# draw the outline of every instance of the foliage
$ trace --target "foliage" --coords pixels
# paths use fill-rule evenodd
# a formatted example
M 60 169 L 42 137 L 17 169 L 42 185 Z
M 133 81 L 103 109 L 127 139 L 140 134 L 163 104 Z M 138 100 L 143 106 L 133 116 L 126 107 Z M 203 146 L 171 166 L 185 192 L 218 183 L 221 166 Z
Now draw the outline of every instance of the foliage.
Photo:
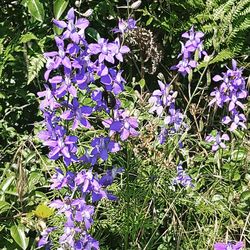
M 154 1 L 143 1 L 139 8 L 129 14 L 137 20 L 137 24 L 151 34 L 162 58 L 154 74 L 150 74 L 151 60 L 143 64 L 141 58 L 144 58 L 142 47 L 136 45 L 124 65 L 124 75 L 128 83 L 122 98 L 123 105 L 139 117 L 141 126 L 140 136 L 128 142 L 122 152 L 112 157 L 102 166 L 105 170 L 113 164 L 126 168 L 126 172 L 116 179 L 111 189 L 120 199 L 116 202 L 103 201 L 97 206 L 93 234 L 100 242 L 102 249 L 211 249 L 215 241 L 236 240 L 243 240 L 249 249 L 250 235 L 249 209 L 250 201 L 250 158 L 249 131 L 243 132 L 239 130 L 232 133 L 232 140 L 228 148 L 214 153 L 210 152 L 210 144 L 204 141 L 204 137 L 213 129 L 221 130 L 218 120 L 225 111 L 208 108 L 207 97 L 215 85 L 211 80 L 231 58 L 236 58 L 240 66 L 245 66 L 244 75 L 249 76 L 249 54 L 250 0 L 186 0 L 156 0 Z M 42 89 L 44 82 L 43 77 L 45 62 L 43 52 L 53 50 L 52 38 L 61 31 L 50 23 L 53 18 L 62 19 L 70 7 L 75 7 L 75 0 L 33 0 L 13 1 L 3 0 L 1 4 L 0 17 L 0 156 L 0 249 L 36 249 L 38 238 L 47 225 L 57 220 L 47 204 L 58 195 L 50 191 L 48 181 L 55 168 L 63 163 L 49 161 L 46 156 L 48 150 L 41 147 L 35 135 L 41 128 L 41 120 L 36 93 Z M 177 103 L 182 110 L 186 109 L 189 90 L 194 91 L 202 74 L 200 85 L 198 91 L 187 109 L 187 122 L 191 129 L 189 133 L 182 133 L 184 144 L 183 149 L 177 149 L 179 136 L 174 136 L 162 146 L 157 141 L 160 119 L 148 113 L 148 103 L 149 95 L 156 87 L 158 78 L 165 74 L 166 82 L 173 81 L 174 89 L 179 92 Z M 128 19 L 125 0 L 94 0 L 80 2 L 76 9 L 80 14 L 92 8 L 94 13 L 89 17 L 93 25 L 87 30 L 87 36 L 94 42 L 99 36 L 113 39 L 113 34 L 109 31 L 117 25 L 118 18 Z M 192 26 L 205 33 L 205 49 L 211 57 L 208 62 L 201 62 L 188 80 L 174 74 L 170 69 L 180 51 L 180 34 Z M 172 182 L 176 174 L 176 166 L 180 160 L 195 183 L 195 188 L 173 187 Z M 92 134 L 83 133 L 82 140 L 88 140 Z M 249 118 L 249 100 L 246 111 Z

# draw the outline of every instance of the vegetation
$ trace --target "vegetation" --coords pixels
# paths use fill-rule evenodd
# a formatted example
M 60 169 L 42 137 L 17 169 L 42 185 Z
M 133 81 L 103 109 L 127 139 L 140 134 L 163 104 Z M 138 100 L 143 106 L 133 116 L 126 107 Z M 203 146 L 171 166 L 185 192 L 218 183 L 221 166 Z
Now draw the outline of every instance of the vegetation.
M 72 194 L 69 188 L 51 189 L 53 179 L 59 167 L 65 173 L 69 171 L 76 173 L 90 169 L 101 179 L 113 166 L 118 172 L 108 190 L 118 198 L 114 202 L 104 198 L 92 204 L 95 208 L 93 225 L 87 232 L 98 241 L 101 249 L 113 250 L 128 249 L 170 249 L 213 249 L 216 242 L 242 241 L 245 249 L 250 249 L 250 190 L 249 97 L 244 96 L 249 87 L 250 60 L 250 0 L 174 0 L 137 1 L 107 0 L 75 1 L 67 0 L 30 0 L 16 1 L 2 0 L 0 15 L 0 185 L 0 249 L 37 249 L 40 236 L 48 227 L 57 226 L 58 230 L 52 232 L 50 237 L 53 243 L 52 249 L 60 249 L 59 240 L 64 231 L 65 218 L 49 205 L 52 201 Z M 45 90 L 46 52 L 57 51 L 58 47 L 54 40 L 55 36 L 62 36 L 62 30 L 52 20 L 63 20 L 72 6 L 77 16 L 87 18 L 91 24 L 85 29 L 86 42 L 95 45 L 100 37 L 114 41 L 117 36 L 122 40 L 122 45 L 130 47 L 130 52 L 123 55 L 123 63 L 116 58 L 117 65 L 112 65 L 117 71 L 122 70 L 122 76 L 126 81 L 124 90 L 113 96 L 120 98 L 122 108 L 138 119 L 139 125 L 134 129 L 140 133 L 121 141 L 121 127 L 110 137 L 122 144 L 119 152 L 110 154 L 107 161 L 98 160 L 84 164 L 73 163 L 66 167 L 61 156 L 54 160 L 47 158 L 51 148 L 45 147 L 39 138 L 39 132 L 44 130 L 43 111 L 37 93 Z M 78 152 L 85 154 L 93 138 L 103 135 L 108 136 L 111 128 L 103 125 L 102 121 L 115 114 L 95 111 L 89 117 L 92 129 L 81 127 L 76 130 L 71 129 L 74 120 L 66 119 L 59 124 L 66 127 L 68 135 L 79 137 Z M 228 100 L 221 107 L 211 94 L 223 82 L 213 78 L 234 67 L 234 61 L 243 76 L 228 75 L 229 82 L 245 78 L 246 89 L 237 88 L 236 92 L 241 94 L 240 104 L 234 102 L 238 113 L 233 115 Z M 197 65 L 186 72 L 174 68 L 182 58 L 180 40 L 185 44 L 184 32 L 193 28 L 204 33 L 203 49 L 199 57 L 197 48 L 193 55 Z M 158 80 L 170 86 L 168 91 L 175 105 L 166 105 L 162 112 L 153 109 L 155 90 L 159 89 Z M 127 31 L 123 34 L 112 32 L 120 20 L 135 19 L 137 28 Z M 214 143 L 211 138 L 219 133 L 229 135 L 230 141 L 225 140 L 226 148 L 211 150 Z M 79 105 L 95 106 L 86 89 L 79 88 Z M 94 80 L 89 86 L 92 92 L 97 89 L 109 93 L 97 72 Z M 231 128 L 232 120 L 223 123 L 221 119 L 227 117 L 232 119 L 243 113 L 245 117 L 238 121 L 236 130 Z M 166 121 L 179 112 L 183 115 L 177 124 Z M 109 94 L 100 98 L 112 103 L 113 95 Z M 68 106 L 62 108 L 62 112 L 74 102 L 65 95 Z M 89 51 L 91 59 L 95 57 L 95 50 Z M 164 125 L 169 129 L 167 137 L 163 129 Z M 179 178 L 184 173 L 185 185 Z M 107 67 L 112 67 L 106 62 Z

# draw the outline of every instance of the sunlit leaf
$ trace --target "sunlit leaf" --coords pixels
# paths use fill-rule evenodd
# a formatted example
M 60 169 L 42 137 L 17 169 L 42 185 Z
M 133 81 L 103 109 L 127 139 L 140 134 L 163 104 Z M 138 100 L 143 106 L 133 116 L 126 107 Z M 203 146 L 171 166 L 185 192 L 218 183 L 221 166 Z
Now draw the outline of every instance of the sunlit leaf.
M 24 227 L 21 225 L 16 225 L 11 227 L 10 232 L 12 237 L 15 241 L 21 248 L 22 249 L 24 250 L 28 248 L 29 240 L 30 239 L 25 236 Z
M 41 22 L 43 22 L 44 18 L 44 8 L 42 3 L 38 0 L 28 0 L 28 9 L 31 15 L 37 20 Z
M 46 218 L 50 217 L 53 213 L 53 209 L 44 204 L 40 204 L 40 206 L 39 204 L 34 212 L 34 214 L 38 217 L 42 218 Z
M 68 0 L 55 0 L 53 6 L 53 8 L 55 19 L 59 19 L 67 7 L 67 6 L 69 2 Z

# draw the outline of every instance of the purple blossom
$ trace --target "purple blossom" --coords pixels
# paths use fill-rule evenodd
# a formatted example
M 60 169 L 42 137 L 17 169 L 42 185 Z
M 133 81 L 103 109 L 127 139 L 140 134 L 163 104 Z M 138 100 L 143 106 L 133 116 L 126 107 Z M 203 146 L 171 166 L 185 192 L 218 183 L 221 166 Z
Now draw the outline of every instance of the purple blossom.
M 98 59 L 99 63 L 105 62 L 104 61 L 104 60 L 110 63 L 114 64 L 115 62 L 114 57 L 116 53 L 117 49 L 117 44 L 113 43 L 108 43 L 108 40 L 103 38 L 99 38 L 98 41 L 98 43 L 93 43 L 89 44 L 88 48 L 90 53 L 95 55 L 98 54 Z
M 129 18 L 128 20 L 119 19 L 118 26 L 118 28 L 114 28 L 112 31 L 115 33 L 119 33 L 124 34 L 130 30 L 132 30 L 136 28 L 136 22 L 133 18 Z
M 184 115 L 179 111 L 181 110 L 176 110 L 174 104 L 172 104 L 169 109 L 169 115 L 166 116 L 164 120 L 164 123 L 169 126 L 172 125 L 174 126 L 175 132 L 179 131 L 179 130 L 183 124 L 184 125 L 183 121 L 184 119 Z
M 111 91 L 115 94 L 113 95 L 117 95 L 120 93 L 124 90 L 124 85 L 122 84 L 126 82 L 124 78 L 122 76 L 122 71 L 116 71 L 115 69 L 111 68 L 110 67 L 109 72 L 108 70 L 109 74 L 103 75 L 101 77 L 101 82 L 104 84 L 106 91 Z
M 64 80 L 61 76 L 55 76 L 50 79 L 49 78 L 49 82 L 54 86 L 55 91 L 55 95 L 57 98 L 61 98 L 65 96 L 68 93 L 75 97 L 77 96 L 77 91 L 75 87 L 72 84 L 70 77 L 66 75 Z M 59 86 L 57 89 L 56 87 L 59 85 Z
M 244 129 L 248 129 L 247 128 L 245 124 L 245 123 L 247 120 L 244 114 L 240 113 L 238 113 L 235 109 L 232 113 L 232 118 L 231 118 L 228 116 L 226 116 L 222 118 L 222 122 L 225 124 L 229 124 L 231 123 L 229 130 L 232 131 L 236 130 L 238 127 L 239 126 Z
M 177 93 L 176 91 L 172 91 L 169 84 L 164 84 L 163 82 L 159 81 L 158 82 L 160 88 L 159 90 L 155 90 L 152 95 L 149 99 L 149 103 L 152 105 L 153 105 L 149 110 L 150 113 L 152 113 L 156 112 L 158 116 L 162 116 L 164 109 L 164 108 L 169 106 L 176 101 L 175 100 Z
M 75 174 L 69 171 L 67 171 L 66 176 L 61 169 L 57 168 L 56 169 L 56 173 L 52 176 L 51 181 L 52 183 L 50 187 L 51 189 L 55 189 L 59 190 L 63 188 L 64 187 L 70 187 L 71 190 L 73 190 L 75 186 L 74 180 L 75 176 Z
M 192 69 L 197 67 L 198 63 L 195 59 L 195 55 L 197 51 L 198 57 L 199 58 L 203 57 L 202 56 L 202 55 L 206 56 L 207 54 L 203 49 L 203 41 L 200 39 L 204 37 L 204 33 L 200 32 L 201 31 L 195 32 L 193 27 L 191 27 L 191 29 L 187 32 L 183 33 L 182 36 L 183 38 L 188 39 L 185 43 L 185 44 L 181 42 L 181 52 L 178 56 L 178 58 L 182 57 L 178 64 L 171 67 L 172 70 L 178 70 L 184 77 L 188 74 L 189 74 Z
M 91 156 L 92 156 L 91 160 L 91 164 L 94 165 L 100 157 L 103 161 L 106 161 L 108 159 L 108 155 L 111 151 L 113 153 L 118 151 L 121 149 L 119 144 L 108 137 L 100 136 L 101 137 L 97 137 L 92 140 L 91 145 L 93 148 L 91 152 Z
M 232 243 L 234 242 L 222 243 L 215 243 L 214 246 L 214 250 L 241 250 L 244 246 L 243 242 L 239 241 L 240 242 Z
M 42 143 L 46 146 L 49 146 L 50 148 L 49 158 L 55 160 L 56 160 L 61 156 L 63 156 L 63 159 L 67 167 L 72 161 L 77 161 L 75 154 L 77 151 L 77 147 L 76 143 L 78 139 L 76 136 L 67 136 L 65 135 L 66 133 L 65 129 L 61 126 L 57 126 L 55 129 L 55 133 L 56 137 L 53 137 L 47 140 Z
M 54 96 L 54 92 L 52 91 L 51 90 L 48 85 L 44 84 L 46 90 L 41 92 L 39 92 L 36 94 L 40 97 L 45 97 L 45 99 L 41 101 L 40 105 L 40 109 L 43 110 L 44 110 L 49 107 L 50 110 L 52 111 L 60 107 L 61 106 L 56 100 Z
M 116 45 L 115 56 L 117 59 L 118 60 L 121 62 L 123 62 L 123 54 L 126 54 L 131 51 L 130 50 L 127 46 L 123 45 L 120 44 L 120 39 L 118 38 L 116 38 L 114 42 Z
M 79 125 L 84 127 L 87 128 L 91 128 L 91 124 L 89 122 L 87 118 L 92 112 L 93 109 L 92 108 L 88 106 L 82 106 L 81 108 L 78 101 L 75 97 L 72 102 L 72 105 L 68 105 L 68 106 L 70 109 L 63 112 L 63 113 L 60 117 L 63 119 L 67 120 L 71 120 L 74 119 L 72 127 L 72 130 L 76 130 L 77 129 Z
M 138 122 L 136 117 L 131 117 L 128 112 L 129 111 L 123 110 L 115 110 L 114 113 L 114 119 L 108 119 L 102 122 L 105 127 L 110 129 L 110 131 L 109 135 L 111 136 L 116 133 L 119 133 L 120 135 L 121 140 L 123 141 L 127 140 L 129 136 L 135 137 L 139 135 L 139 134 L 136 130 L 138 127 Z
M 182 37 L 188 39 L 185 44 L 184 46 L 187 50 L 191 52 L 195 52 L 195 51 L 199 46 L 202 42 L 201 38 L 204 37 L 204 33 L 199 31 L 195 32 L 193 27 L 193 25 L 189 31 L 182 34 Z
M 50 59 L 51 62 L 57 62 L 48 64 L 49 67 L 45 74 L 45 79 L 48 80 L 48 77 L 52 69 L 58 69 L 60 65 L 62 65 L 67 68 L 70 69 L 72 67 L 70 59 L 66 54 L 66 52 L 64 48 L 64 42 L 61 38 L 57 37 L 55 37 L 55 40 L 58 48 L 58 52 L 56 51 L 48 52 L 44 53 L 45 58 L 54 58 L 54 60 Z
M 225 149 L 226 147 L 225 143 L 222 141 L 229 141 L 230 139 L 228 135 L 226 134 L 222 134 L 221 136 L 220 132 L 217 132 L 216 136 L 210 135 L 207 136 L 205 140 L 208 142 L 213 142 L 212 151 L 216 151 L 220 148 Z
M 54 19 L 53 21 L 56 26 L 63 29 L 66 29 L 63 34 L 62 37 L 63 39 L 67 39 L 69 38 L 74 42 L 78 44 L 81 38 L 84 39 L 85 37 L 85 29 L 89 26 L 89 22 L 88 20 L 84 18 L 80 18 L 75 21 L 75 17 L 74 10 L 72 7 L 68 12 L 66 18 L 68 21 L 68 22 L 56 20 Z M 80 30 L 78 31 L 77 32 L 77 27 Z
M 192 180 L 190 176 L 186 174 L 182 167 L 182 164 L 178 164 L 177 169 L 177 176 L 174 178 L 173 183 L 175 185 L 179 184 L 183 186 L 184 187 L 194 187 L 193 183 L 192 185 Z
M 219 108 L 227 107 L 229 113 L 230 114 L 222 118 L 222 123 L 230 125 L 230 131 L 233 131 L 239 127 L 246 130 L 246 124 L 245 126 L 246 119 L 245 115 L 239 110 L 245 110 L 245 107 L 241 100 L 246 98 L 248 93 L 247 93 L 245 80 L 242 74 L 242 69 L 238 69 L 236 61 L 232 59 L 232 69 L 228 69 L 227 71 L 222 73 L 222 75 L 217 75 L 212 78 L 216 82 L 222 82 L 219 87 L 220 88 L 216 87 L 214 91 L 211 92 L 210 96 L 213 96 L 213 99 L 209 102 L 209 106 L 212 106 L 216 104 Z
M 190 73 L 191 69 L 196 68 L 197 66 L 197 62 L 195 60 L 191 60 L 184 58 L 176 65 L 171 67 L 172 70 L 178 70 L 178 72 L 179 72 L 184 76 L 185 76 Z
M 44 55 L 47 60 L 46 66 L 45 79 L 49 84 L 45 86 L 45 91 L 37 93 L 39 97 L 44 97 L 40 104 L 40 108 L 44 115 L 44 123 L 46 128 L 37 135 L 50 150 L 49 159 L 56 160 L 62 157 L 66 167 L 73 162 L 85 167 L 89 164 L 93 165 L 101 159 L 106 161 L 109 153 L 120 151 L 120 145 L 109 137 L 103 136 L 94 138 L 91 142 L 91 148 L 86 147 L 84 155 L 78 160 L 77 153 L 78 136 L 70 134 L 69 124 L 74 132 L 80 126 L 90 128 L 89 116 L 94 112 L 105 112 L 110 118 L 112 113 L 109 104 L 104 95 L 105 93 L 114 94 L 115 104 L 112 108 L 115 114 L 120 108 L 122 104 L 117 95 L 123 91 L 125 81 L 122 76 L 122 70 L 115 65 L 111 68 L 106 65 L 122 62 L 124 54 L 129 53 L 129 48 L 121 43 L 118 37 L 112 43 L 101 37 L 97 43 L 88 44 L 85 38 L 85 30 L 90 23 L 87 19 L 75 17 L 74 9 L 72 8 L 67 12 L 66 21 L 53 20 L 54 24 L 63 30 L 62 35 L 55 37 L 57 51 L 46 52 Z M 90 204 L 105 198 L 115 201 L 116 197 L 107 191 L 106 187 L 112 183 L 117 173 L 123 171 L 119 169 L 108 170 L 100 179 L 91 169 L 86 169 L 76 172 L 66 171 L 56 168 L 51 180 L 51 189 L 63 190 L 67 195 L 62 199 L 57 199 L 51 202 L 50 206 L 56 209 L 59 216 L 65 218 L 63 235 L 58 236 L 60 245 L 60 249 L 99 249 L 99 243 L 87 233 L 93 224 L 94 206 Z M 129 135 L 134 136 L 139 133 L 135 130 L 139 125 L 136 119 L 130 116 L 124 111 L 120 111 L 119 118 L 112 122 L 120 122 L 119 131 L 113 131 L 121 134 L 121 138 L 125 140 Z M 134 19 L 129 19 L 123 31 L 135 28 L 135 23 Z M 48 243 L 48 234 L 45 233 L 39 244 L 44 245 Z M 89 106 L 82 106 L 79 101 L 83 95 Z M 93 108 L 93 101 L 96 106 Z M 100 84 L 100 88 L 96 87 Z
M 107 172 L 103 175 L 99 181 L 99 183 L 103 186 L 108 186 L 112 184 L 117 174 L 124 172 L 124 169 L 122 168 L 112 168 L 111 170 L 107 170 Z
M 56 230 L 56 227 L 49 227 L 45 229 L 41 234 L 42 237 L 39 239 L 38 244 L 38 248 L 39 248 L 50 245 L 50 243 L 49 236 L 52 231 Z
M 169 134 L 167 129 L 164 127 L 162 127 L 159 135 L 158 138 L 160 144 L 164 144 L 166 141 L 166 139 L 168 135 Z
M 91 99 L 96 102 L 96 106 L 95 106 L 93 111 L 99 111 L 103 110 L 107 112 L 108 114 L 110 111 L 107 105 L 107 104 L 103 98 L 103 91 L 99 89 L 95 89 L 92 93 L 91 95 Z

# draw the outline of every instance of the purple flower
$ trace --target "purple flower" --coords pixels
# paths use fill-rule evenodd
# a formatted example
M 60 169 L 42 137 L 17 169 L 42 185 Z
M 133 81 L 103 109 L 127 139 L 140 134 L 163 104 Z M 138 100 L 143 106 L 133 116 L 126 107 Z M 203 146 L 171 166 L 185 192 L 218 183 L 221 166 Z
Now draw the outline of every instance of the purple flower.
M 106 91 L 111 91 L 115 94 L 113 95 L 117 95 L 120 93 L 124 90 L 124 85 L 122 84 L 126 82 L 122 76 L 122 71 L 118 71 L 118 73 L 115 69 L 111 68 L 109 70 L 109 74 L 103 75 L 101 77 L 101 82 L 104 84 Z
M 74 42 L 78 44 L 81 38 L 84 39 L 85 37 L 85 29 L 89 26 L 89 22 L 88 20 L 84 18 L 80 18 L 75 21 L 75 17 L 74 10 L 72 7 L 68 12 L 66 18 L 68 21 L 68 22 L 56 20 L 54 19 L 53 21 L 56 26 L 63 29 L 67 28 L 66 29 L 62 36 L 63 39 L 67 39 L 69 38 Z M 77 32 L 77 27 L 80 30 L 78 31 Z
M 159 135 L 158 138 L 160 144 L 164 144 L 166 141 L 166 139 L 168 135 L 169 134 L 167 129 L 164 127 L 162 127 Z
M 164 84 L 163 82 L 159 81 L 158 80 L 159 87 L 160 85 L 160 90 L 155 90 L 152 95 L 149 99 L 149 103 L 153 105 L 149 110 L 150 113 L 156 112 L 158 116 L 161 116 L 163 113 L 164 108 L 169 106 L 176 101 L 175 100 L 175 99 L 177 95 L 177 92 L 170 89 L 170 85 L 168 84 Z
M 239 126 L 243 128 L 243 129 L 247 129 L 246 125 L 245 124 L 245 123 L 247 120 L 244 114 L 238 113 L 235 109 L 234 112 L 231 112 L 231 117 L 227 116 L 226 116 L 222 118 L 222 122 L 225 124 L 227 124 L 231 123 L 229 130 L 232 131 L 236 130 L 238 127 Z
M 175 185 L 179 184 L 183 186 L 184 187 L 194 187 L 193 183 L 192 185 L 192 180 L 190 176 L 186 174 L 182 167 L 181 162 L 179 165 L 178 163 L 177 170 L 177 176 L 174 178 L 173 183 Z
M 127 46 L 123 45 L 120 44 L 120 39 L 118 38 L 116 38 L 114 42 L 115 42 L 116 45 L 115 56 L 120 62 L 123 62 L 123 54 L 126 54 L 131 51 L 130 50 Z
M 40 97 L 45 97 L 45 99 L 41 101 L 40 105 L 40 109 L 43 110 L 44 110 L 49 107 L 51 111 L 52 111 L 60 107 L 61 106 L 56 100 L 54 96 L 54 92 L 50 90 L 49 86 L 45 84 L 45 86 L 44 84 L 46 90 L 41 92 L 39 92 L 36 94 Z
M 182 124 L 183 126 L 184 124 L 183 122 L 184 116 L 180 111 L 181 110 L 176 110 L 174 104 L 172 104 L 169 109 L 169 115 L 164 119 L 164 123 L 167 125 L 174 125 L 175 132 L 179 131 L 179 130 Z
M 246 98 L 248 93 L 247 93 L 245 80 L 242 74 L 242 69 L 238 69 L 236 61 L 232 59 L 232 69 L 228 69 L 227 71 L 222 73 L 222 76 L 218 75 L 214 76 L 213 79 L 216 82 L 222 82 L 219 87 L 220 88 L 216 87 L 214 91 L 209 95 L 214 97 L 209 103 L 209 107 L 215 104 L 221 108 L 227 106 L 230 115 L 222 118 L 222 123 L 227 124 L 231 124 L 230 131 L 234 131 L 239 126 L 244 129 L 246 129 L 246 124 L 245 126 L 246 119 L 245 115 L 239 111 L 240 109 L 245 110 L 244 104 L 240 100 Z
M 98 43 L 95 43 L 89 44 L 88 49 L 90 53 L 95 55 L 98 54 L 99 54 L 98 59 L 99 63 L 101 63 L 105 60 L 110 63 L 114 64 L 115 62 L 114 57 L 116 53 L 117 49 L 117 44 L 113 43 L 108 43 L 108 40 L 103 38 L 99 38 L 98 41 Z
M 51 181 L 52 183 L 50 188 L 53 189 L 57 189 L 59 190 L 63 188 L 64 187 L 70 187 L 72 191 L 73 190 L 75 185 L 74 180 L 75 176 L 74 173 L 73 173 L 69 171 L 65 175 L 61 169 L 57 168 L 56 169 L 56 173 L 52 176 Z
M 103 186 L 108 186 L 112 184 L 115 178 L 118 173 L 121 173 L 125 170 L 122 168 L 114 168 L 110 170 L 107 170 L 106 174 L 102 176 L 102 177 L 99 181 L 99 183 Z
M 201 38 L 204 37 L 204 33 L 199 31 L 197 32 L 195 32 L 193 27 L 191 27 L 191 29 L 189 31 L 182 34 L 182 37 L 188 39 L 186 42 L 184 47 L 189 51 L 191 52 L 195 52 L 195 51 L 201 43 L 202 43 Z
M 74 119 L 73 126 L 72 124 L 72 129 L 75 130 L 77 129 L 79 125 L 84 127 L 87 128 L 91 128 L 91 125 L 87 119 L 87 117 L 91 114 L 93 109 L 92 108 L 88 106 L 82 106 L 81 108 L 78 101 L 75 97 L 72 102 L 72 105 L 68 105 L 70 109 L 63 112 L 63 113 L 60 117 L 63 119 L 67 120 L 71 120 Z
M 118 26 L 118 28 L 115 28 L 111 30 L 115 33 L 121 33 L 123 34 L 129 31 L 130 30 L 132 30 L 136 28 L 136 22 L 133 18 L 129 18 L 128 20 L 119 19 Z
M 56 126 L 55 131 L 56 137 L 51 138 L 44 142 L 44 146 L 49 146 L 51 151 L 50 150 L 49 157 L 51 159 L 56 160 L 61 156 L 63 156 L 63 159 L 66 165 L 68 166 L 72 161 L 76 161 L 77 159 L 75 155 L 76 151 L 77 151 L 77 147 L 76 143 L 78 139 L 76 136 L 65 136 L 66 132 L 64 128 L 61 126 Z
M 91 145 L 93 148 L 91 152 L 92 157 L 91 160 L 91 164 L 94 165 L 100 157 L 103 161 L 106 161 L 108 158 L 108 153 L 111 152 L 113 153 L 119 151 L 120 149 L 120 145 L 116 142 L 112 140 L 108 137 L 100 136 L 101 137 L 97 137 L 92 140 Z
M 61 65 L 69 69 L 72 67 L 70 59 L 67 55 L 66 57 L 66 52 L 64 48 L 64 42 L 61 38 L 57 37 L 55 37 L 55 40 L 58 48 L 58 52 L 56 51 L 55 51 L 44 53 L 45 58 L 50 58 L 50 57 L 54 58 L 54 62 L 57 62 L 53 64 L 48 64 L 49 67 L 45 74 L 45 79 L 47 80 L 50 73 L 52 69 L 57 69 Z M 52 59 L 50 59 L 50 62 L 52 62 Z
M 49 82 L 54 86 L 55 91 L 55 95 L 57 98 L 61 98 L 65 96 L 68 93 L 75 97 L 77 96 L 77 92 L 76 88 L 72 85 L 70 77 L 66 75 L 64 80 L 61 76 L 55 76 L 50 79 L 49 78 Z M 60 87 L 56 88 L 58 84 L 59 86 Z
M 133 117 L 130 116 L 128 112 L 129 111 L 121 110 L 115 110 L 114 113 L 114 119 L 108 119 L 103 122 L 103 124 L 105 127 L 110 129 L 110 131 L 109 135 L 111 136 L 115 133 L 119 133 L 120 135 L 121 140 L 123 141 L 127 140 L 129 136 L 135 137 L 139 135 L 139 134 L 136 130 L 138 127 L 138 123 L 137 118 Z
M 189 72 L 190 74 L 190 72 L 192 68 L 196 68 L 197 66 L 197 62 L 195 60 L 191 60 L 183 58 L 177 65 L 171 67 L 172 70 L 178 70 L 178 72 L 179 72 L 184 76 L 186 76 Z
M 73 215 L 73 220 L 76 222 L 84 222 L 85 226 L 86 230 L 90 229 L 90 228 L 93 223 L 93 219 L 92 217 L 94 213 L 94 207 L 86 204 L 84 199 L 74 199 L 71 204 Z
M 84 154 L 79 160 L 77 156 L 78 150 L 77 146 L 78 140 L 75 130 L 80 126 L 91 128 L 89 117 L 94 111 L 94 116 L 99 111 L 114 119 L 109 125 L 111 133 L 119 133 L 124 141 L 129 135 L 134 136 L 138 134 L 136 130 L 138 126 L 137 119 L 128 115 L 124 110 L 120 110 L 121 102 L 116 96 L 123 91 L 125 81 L 122 76 L 122 70 L 114 64 L 111 69 L 108 65 L 122 62 L 124 54 L 129 53 L 129 48 L 121 43 L 118 37 L 112 43 L 101 37 L 97 43 L 88 44 L 85 38 L 85 30 L 90 23 L 87 19 L 75 17 L 74 9 L 72 8 L 67 13 L 66 20 L 53 20 L 54 24 L 63 30 L 61 36 L 55 37 L 57 51 L 46 52 L 44 55 L 47 60 L 44 78 L 49 85 L 45 85 L 45 91 L 39 92 L 38 96 L 44 98 L 39 106 L 43 113 L 46 128 L 39 133 L 38 137 L 42 140 L 44 145 L 49 147 L 49 159 L 56 160 L 62 157 L 66 167 L 73 162 L 82 165 L 79 172 L 73 172 L 56 168 L 51 180 L 51 189 L 56 189 L 62 194 L 68 194 L 62 199 L 56 199 L 49 205 L 57 210 L 59 225 L 61 218 L 64 226 L 63 234 L 58 235 L 61 231 L 54 235 L 60 243 L 60 249 L 99 249 L 99 243 L 87 233 L 93 224 L 94 207 L 91 203 L 96 202 L 103 198 L 113 200 L 118 199 L 106 190 L 107 185 L 111 185 L 117 173 L 123 171 L 116 168 L 109 170 L 100 178 L 91 169 L 82 169 L 94 164 L 100 160 L 107 161 L 109 153 L 120 151 L 120 145 L 109 137 L 103 136 L 95 137 L 91 142 L 91 149 L 86 145 Z M 136 27 L 134 19 L 129 19 L 124 30 L 121 22 L 118 27 L 122 33 Z M 39 245 L 49 246 L 48 231 L 41 238 Z M 114 99 L 112 110 L 106 94 Z M 83 100 L 90 106 L 83 106 L 79 101 Z M 73 130 L 75 134 L 69 134 Z M 97 135 L 101 131 L 97 130 Z
M 220 132 L 217 132 L 216 136 L 210 135 L 207 136 L 205 140 L 208 142 L 212 142 L 214 143 L 212 147 L 212 151 L 216 151 L 220 148 L 225 149 L 226 147 L 225 143 L 222 141 L 229 141 L 230 139 L 228 135 L 226 134 L 222 134 L 221 136 Z
M 78 173 L 75 179 L 75 182 L 78 187 L 81 191 L 83 196 L 86 196 L 87 193 L 89 193 L 91 197 L 92 202 L 95 202 L 100 200 L 103 198 L 107 198 L 111 200 L 117 198 L 108 193 L 107 192 L 103 187 L 105 187 L 107 183 L 105 177 L 103 176 L 100 180 L 92 173 L 92 169 L 87 170 L 89 171 L 84 170 Z M 116 173 L 113 169 L 112 175 L 113 179 L 117 173 L 121 172 L 122 171 L 118 169 Z M 110 183 L 110 179 L 109 177 L 109 181 Z M 106 173 L 109 174 L 109 173 L 110 172 Z M 108 184 L 111 185 L 111 184 L 112 183 Z
M 214 250 L 240 250 L 242 249 L 244 245 L 243 242 L 239 241 L 240 242 L 232 243 L 234 242 L 222 243 L 215 243 L 214 246 Z
M 52 231 L 56 230 L 56 227 L 49 227 L 45 229 L 41 234 L 41 236 L 42 236 L 38 242 L 38 248 L 40 248 L 50 244 L 49 236 Z
M 88 234 L 82 234 L 80 240 L 76 242 L 75 248 L 74 249 L 80 250 L 84 249 L 89 250 L 96 250 L 100 249 L 99 246 L 99 242 L 92 237 Z
M 203 49 L 203 42 L 201 39 L 204 35 L 204 33 L 200 32 L 201 31 L 195 32 L 193 27 L 191 27 L 191 29 L 187 32 L 183 33 L 182 36 L 183 38 L 188 39 L 184 45 L 181 41 L 181 52 L 178 56 L 178 58 L 182 57 L 178 64 L 171 67 L 172 70 L 178 70 L 184 77 L 188 74 L 189 74 L 192 69 L 197 67 L 198 63 L 195 59 L 194 60 L 196 51 L 198 52 L 198 58 L 202 58 L 202 55 L 207 55 L 207 54 Z

